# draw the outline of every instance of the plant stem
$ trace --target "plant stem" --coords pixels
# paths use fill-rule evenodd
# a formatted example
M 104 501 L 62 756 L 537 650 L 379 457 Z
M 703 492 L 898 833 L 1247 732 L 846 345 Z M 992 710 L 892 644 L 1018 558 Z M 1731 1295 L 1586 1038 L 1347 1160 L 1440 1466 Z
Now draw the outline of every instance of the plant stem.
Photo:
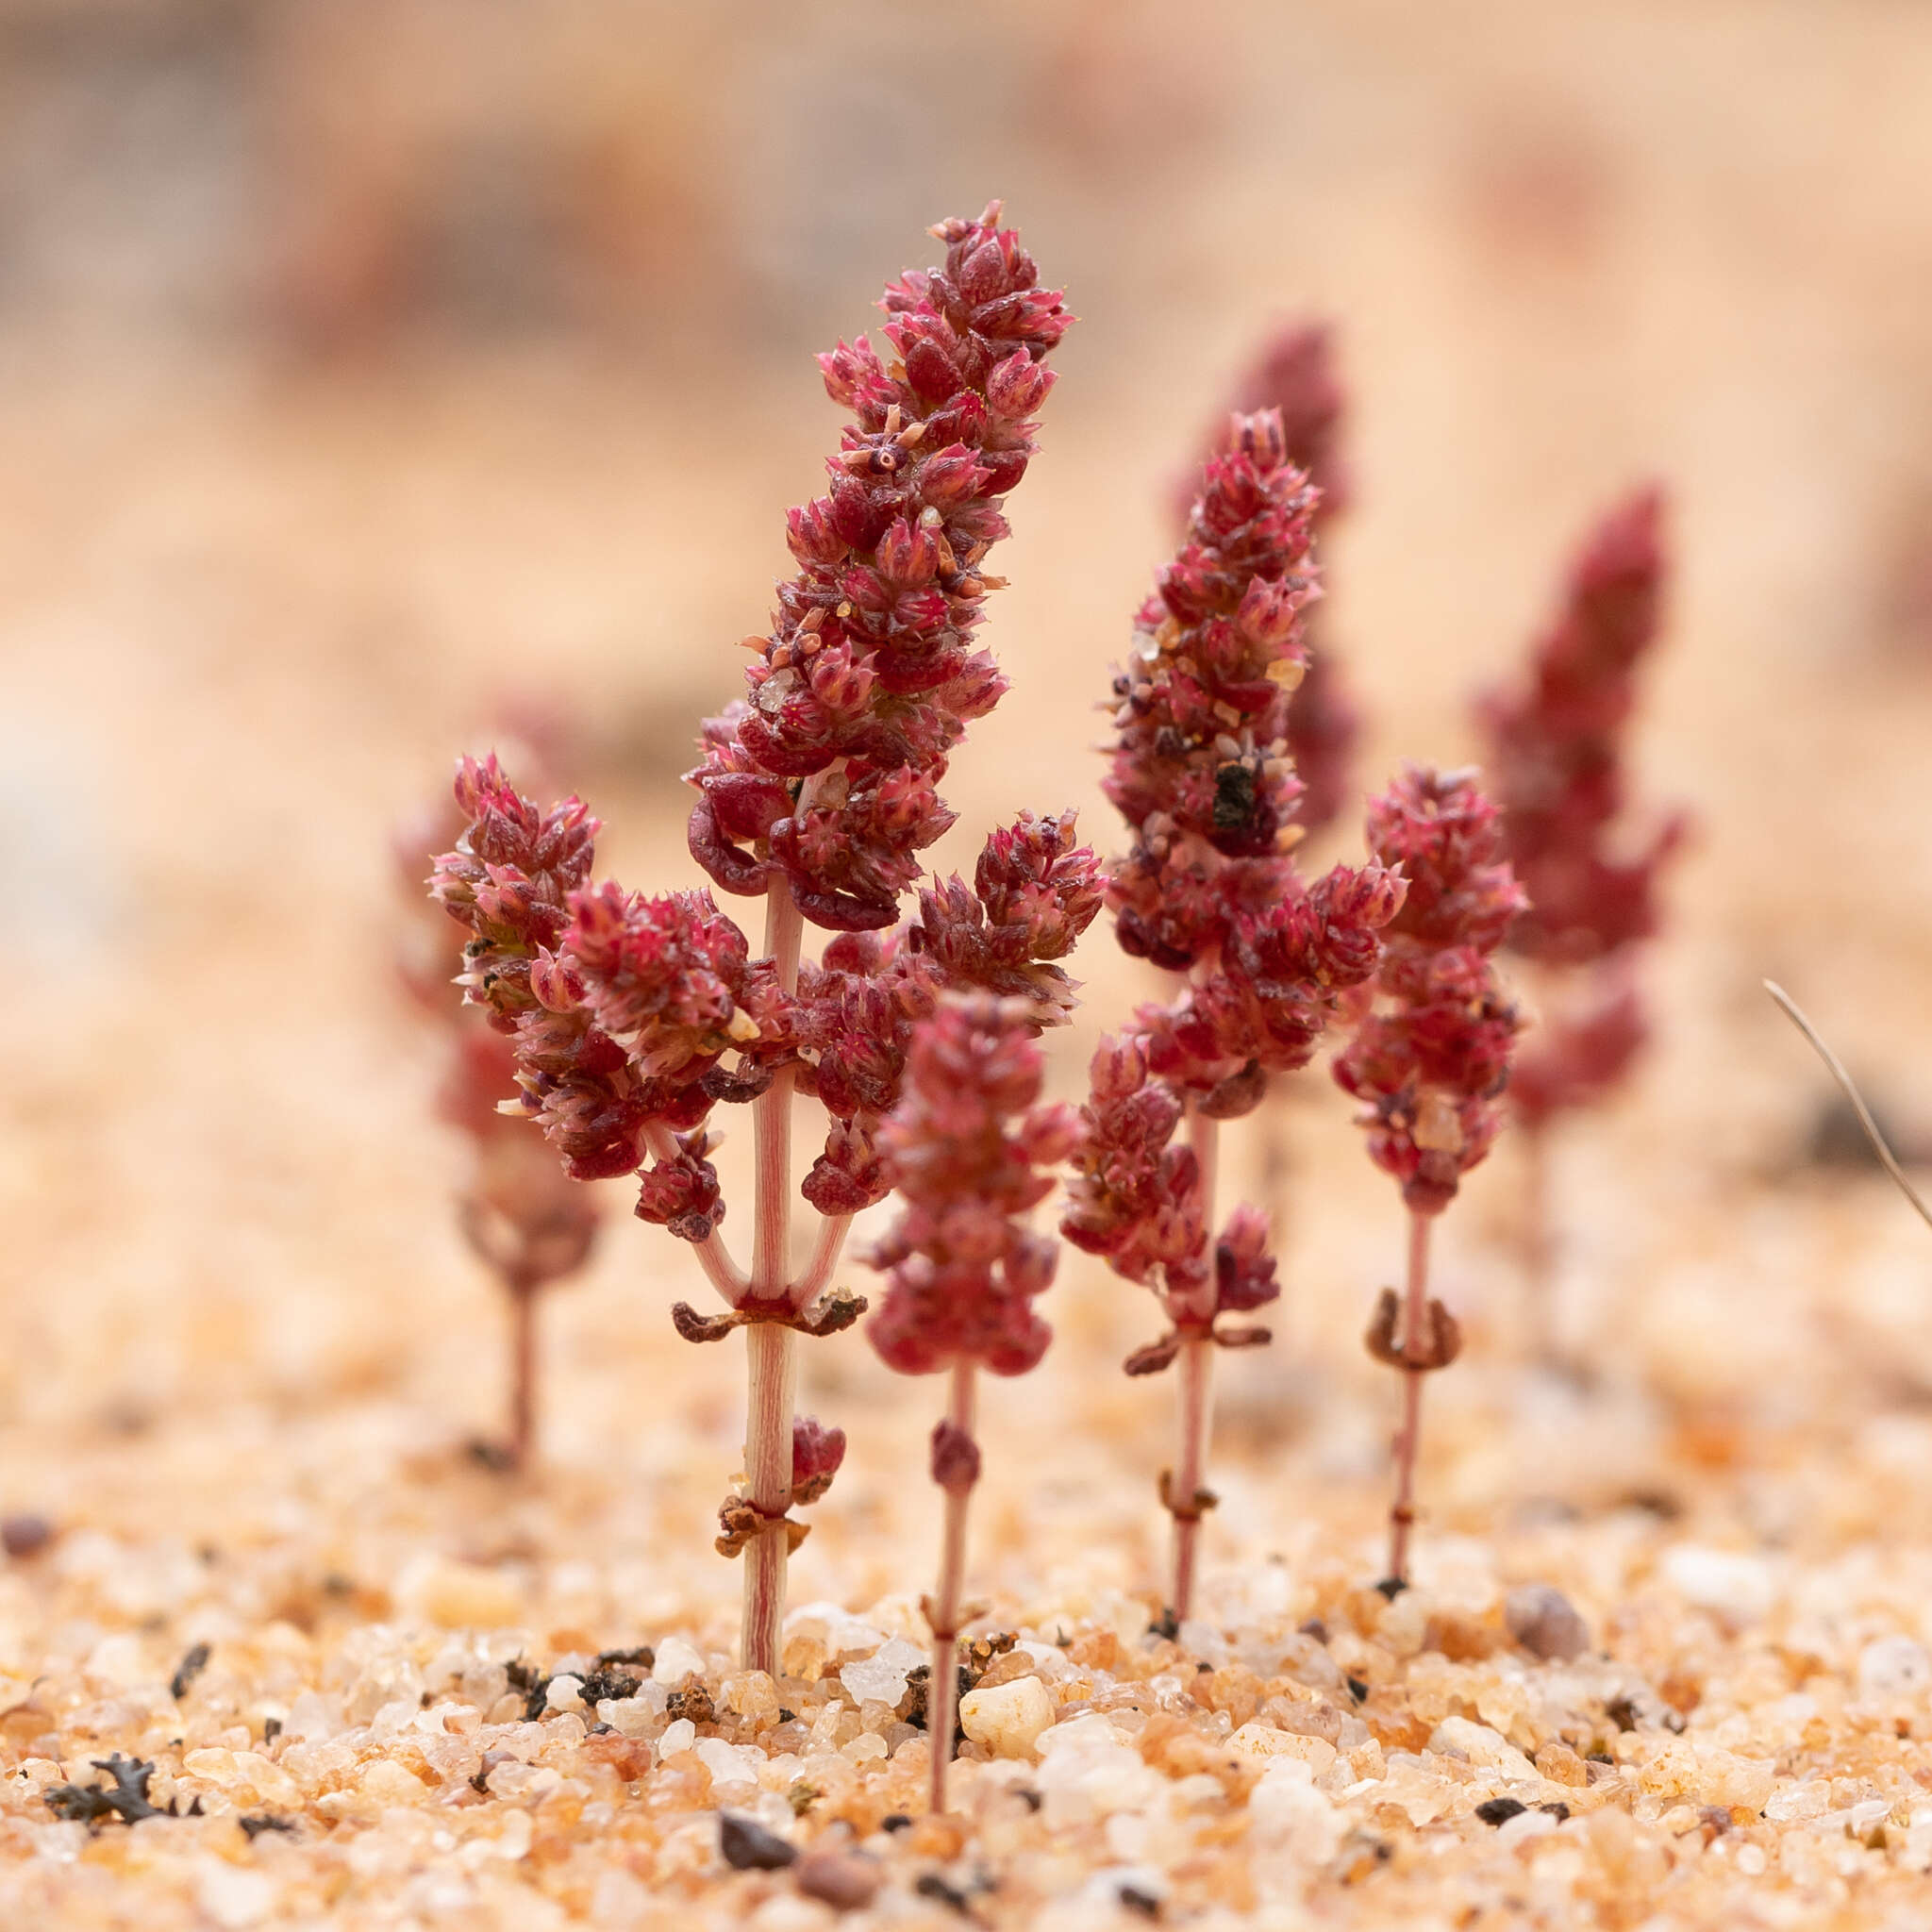
M 805 1310 L 824 1292 L 837 1266 L 852 1219 L 850 1214 L 823 1218 L 811 1256 L 805 1270 L 791 1286 L 789 1296 L 795 1309 Z
M 1183 1342 L 1178 1358 L 1180 1453 L 1170 1493 L 1174 1517 L 1172 1608 L 1176 1624 L 1191 1615 L 1201 1518 L 1193 1500 L 1202 1490 L 1213 1397 L 1213 1342 L 1206 1337 L 1191 1337 Z
M 932 1631 L 932 1655 L 927 1696 L 928 1734 L 931 1743 L 930 1809 L 935 1813 L 944 1812 L 947 1770 L 954 1755 L 958 1679 L 956 1648 L 965 1558 L 967 1514 L 972 1486 L 970 1482 L 946 1488 L 939 1587 L 928 1607 Z M 952 1366 L 948 1423 L 969 1439 L 974 1434 L 974 1365 L 969 1360 L 960 1360 Z
M 743 1552 L 744 1564 L 741 1655 L 743 1668 L 778 1675 L 790 1535 L 782 1520 L 790 1505 L 791 1489 L 793 1389 L 795 1354 L 793 1331 L 770 1322 L 747 1324 L 748 1398 L 746 1473 L 752 1503 L 770 1519 L 769 1526 L 751 1539 Z
M 1203 1490 L 1213 1400 L 1213 1341 L 1207 1334 L 1190 1334 L 1182 1343 L 1178 1358 L 1178 1454 L 1169 1491 L 1169 1507 L 1174 1516 L 1172 1608 L 1176 1623 L 1191 1615 L 1201 1521 L 1196 1496 Z M 1203 1224 L 1211 1239 L 1218 1160 L 1219 1123 L 1196 1110 L 1190 1112 L 1190 1142 L 1197 1159 Z
M 1414 1481 L 1419 1444 L 1422 1395 L 1425 1372 L 1419 1367 L 1405 1368 L 1403 1425 L 1395 1442 L 1396 1490 L 1391 1511 L 1391 1534 L 1388 1579 L 1407 1585 L 1409 1535 L 1414 1520 Z M 1412 1211 L 1410 1217 L 1402 1347 L 1407 1354 L 1422 1350 L 1427 1318 L 1427 1279 L 1430 1216 Z
M 794 1338 L 791 1329 L 768 1321 L 747 1325 L 748 1396 L 745 1467 L 750 1501 L 769 1524 L 745 1548 L 741 1653 L 743 1668 L 778 1675 L 790 1533 L 782 1520 L 791 1505 Z M 786 1295 L 791 1192 L 791 1107 L 793 1073 L 788 1068 L 776 1074 L 767 1091 L 753 1102 L 755 1158 L 755 1232 L 748 1299 L 757 1302 L 778 1302 Z M 765 945 L 786 991 L 795 990 L 803 921 L 782 874 L 768 890 Z
M 540 1291 L 528 1281 L 507 1282 L 510 1309 L 510 1423 L 508 1449 L 511 1467 L 521 1472 L 529 1468 L 535 1453 L 537 1369 L 536 1307 Z

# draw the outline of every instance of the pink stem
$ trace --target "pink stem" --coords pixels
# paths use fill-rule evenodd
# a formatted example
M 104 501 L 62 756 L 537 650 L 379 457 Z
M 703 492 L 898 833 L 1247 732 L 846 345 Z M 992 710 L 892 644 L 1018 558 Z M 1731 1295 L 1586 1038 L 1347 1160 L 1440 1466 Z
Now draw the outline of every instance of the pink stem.
M 1186 1336 L 1179 1353 L 1178 1455 L 1169 1490 L 1169 1506 L 1174 1514 L 1172 1610 L 1176 1623 L 1188 1617 L 1191 1610 L 1201 1522 L 1195 1499 L 1203 1488 L 1212 1409 L 1213 1343 L 1208 1336 L 1196 1333 Z M 1219 1122 L 1195 1110 L 1190 1113 L 1190 1141 L 1197 1160 L 1203 1226 L 1211 1235 L 1218 1161 Z
M 1204 1486 L 1206 1452 L 1212 1409 L 1213 1342 L 1205 1337 L 1189 1337 L 1182 1344 L 1178 1359 L 1180 1455 L 1171 1488 L 1171 1507 L 1174 1509 L 1173 1548 L 1174 1563 L 1172 1607 L 1176 1623 L 1186 1620 L 1191 1612 L 1201 1518 L 1194 1500 Z
M 795 1308 L 806 1310 L 824 1291 L 837 1266 L 852 1220 L 850 1214 L 823 1218 L 808 1264 L 789 1289 L 789 1297 Z
M 932 1629 L 932 1654 L 927 1703 L 931 1757 L 930 1808 L 935 1814 L 945 1811 L 946 1773 L 954 1755 L 958 1685 L 957 1644 L 965 1560 L 967 1515 L 972 1485 L 964 1483 L 946 1489 L 939 1586 L 928 1609 Z M 971 1360 L 959 1360 L 952 1368 L 948 1422 L 969 1439 L 974 1434 L 974 1368 Z
M 761 1322 L 747 1325 L 748 1403 L 745 1468 L 751 1504 L 769 1524 L 744 1548 L 742 1667 L 778 1675 L 790 1533 L 783 1521 L 791 1500 L 794 1332 L 779 1324 Z M 791 1196 L 791 1106 L 793 1085 L 792 1069 L 779 1071 L 765 1092 L 753 1102 L 755 1184 L 754 1246 L 748 1299 L 767 1303 L 786 1298 Z M 795 990 L 804 922 L 782 874 L 768 889 L 765 944 L 785 991 Z
M 1396 1488 L 1391 1513 L 1389 1580 L 1407 1585 L 1409 1538 L 1414 1519 L 1414 1481 L 1419 1446 L 1424 1370 L 1407 1367 L 1405 1375 L 1403 1424 L 1395 1442 Z M 1428 1244 L 1432 1217 L 1412 1210 L 1410 1218 L 1402 1348 L 1408 1354 L 1424 1349 L 1427 1317 Z

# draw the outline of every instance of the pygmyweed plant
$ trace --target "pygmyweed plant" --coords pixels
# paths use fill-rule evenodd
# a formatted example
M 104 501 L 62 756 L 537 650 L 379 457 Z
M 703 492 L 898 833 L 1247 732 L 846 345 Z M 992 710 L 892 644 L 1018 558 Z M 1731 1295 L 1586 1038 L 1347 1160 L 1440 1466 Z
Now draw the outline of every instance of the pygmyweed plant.
M 1307 1065 L 1342 993 L 1375 971 L 1379 931 L 1402 903 L 1402 881 L 1381 866 L 1338 867 L 1309 887 L 1291 860 L 1302 789 L 1290 750 L 1288 712 L 1307 661 L 1302 612 L 1317 591 L 1308 545 L 1318 496 L 1289 458 L 1278 411 L 1232 418 L 1224 451 L 1208 464 L 1181 547 L 1138 618 L 1133 654 L 1113 681 L 1114 741 L 1105 788 L 1133 835 L 1107 891 L 1121 946 L 1182 977 L 1170 1004 L 1146 1006 L 1095 1054 L 1062 1232 L 1125 1278 L 1153 1289 L 1169 1324 L 1163 1337 L 1127 1360 L 1130 1375 L 1180 1366 L 1179 1451 L 1160 1491 L 1174 1525 L 1171 1609 L 1175 1621 L 1191 1614 L 1200 1519 L 1216 1500 L 1203 1481 L 1210 1410 L 1212 1349 L 1266 1342 L 1265 1327 L 1216 1325 L 1224 1315 L 1256 1309 L 1278 1292 L 1264 1217 L 1244 1206 L 1211 1238 L 1219 1124 L 1255 1108 L 1273 1076 Z
M 1033 1039 L 1039 1023 L 1028 1002 L 982 994 L 947 1000 L 914 1031 L 904 1094 L 877 1135 L 885 1174 L 906 1207 L 870 1259 L 888 1274 L 887 1295 L 866 1332 L 886 1364 L 907 1374 L 948 1374 L 947 1412 L 931 1434 L 931 1474 L 945 1499 L 939 1588 L 923 1604 L 932 1636 L 928 1723 L 932 1750 L 931 1809 L 944 1811 L 946 1771 L 953 1750 L 968 1503 L 982 1463 L 974 1428 L 976 1370 L 1014 1376 L 1036 1366 L 1052 1334 L 1031 1305 L 1054 1278 L 1057 1244 L 1027 1227 L 1025 1216 L 1049 1193 L 1078 1129 L 1070 1108 L 1039 1104 L 1043 1062 Z
M 941 223 L 944 265 L 904 275 L 883 295 L 890 359 L 860 338 L 819 358 L 828 393 L 851 411 L 824 495 L 788 514 L 788 541 L 799 570 L 779 587 L 772 632 L 750 640 L 749 695 L 704 726 L 689 846 L 719 889 L 766 902 L 761 952 L 704 891 L 646 898 L 589 882 L 594 823 L 575 798 L 544 813 L 514 792 L 491 762 L 464 765 L 457 785 L 471 828 L 438 867 L 437 896 L 472 931 L 464 984 L 515 1044 L 522 1102 L 577 1179 L 640 1174 L 639 1215 L 691 1243 L 727 1314 L 673 1310 L 681 1335 L 698 1341 L 746 1329 L 750 1391 L 743 1488 L 722 1509 L 721 1551 L 745 1557 L 743 1663 L 776 1674 L 787 1556 L 803 1531 L 788 1511 L 824 1492 L 843 1438 L 792 1418 L 793 1337 L 848 1326 L 865 1304 L 829 1288 L 852 1215 L 889 1191 L 876 1133 L 897 1101 L 913 1027 L 949 990 L 1026 995 L 1034 1026 L 1060 1021 L 1072 1000 L 1058 961 L 1098 910 L 1102 890 L 1092 854 L 1074 845 L 1073 816 L 1021 820 L 987 841 L 974 881 L 933 881 L 903 919 L 902 901 L 920 877 L 919 857 L 954 821 L 937 789 L 968 723 L 993 708 L 1007 682 L 974 637 L 995 578 L 983 566 L 1007 526 L 1001 505 L 1034 452 L 1035 414 L 1053 384 L 1043 361 L 1073 320 L 992 204 L 978 220 Z M 748 1268 L 728 1254 L 707 1123 L 717 1105 L 749 1105 L 754 1127 L 753 1241 Z M 818 1101 L 829 1130 L 801 1190 L 821 1222 L 805 1266 L 791 1262 L 793 1094 Z M 801 958 L 806 922 L 837 933 L 816 963 Z
M 430 911 L 439 928 L 433 967 L 428 945 L 410 944 L 398 955 L 399 976 L 415 1008 L 440 1032 L 445 1065 L 436 1102 L 441 1117 L 464 1135 L 470 1151 L 470 1168 L 458 1198 L 458 1224 L 471 1249 L 490 1267 L 507 1294 L 509 1317 L 509 1426 L 500 1449 L 489 1445 L 489 1458 L 511 1469 L 527 1468 L 535 1454 L 538 1395 L 537 1306 L 541 1291 L 574 1274 L 590 1255 L 600 1220 L 594 1198 L 572 1183 L 537 1136 L 500 1109 L 517 1094 L 515 1053 L 509 1041 L 487 1024 L 482 1014 L 452 994 L 446 968 L 447 926 Z M 459 828 L 447 806 L 414 817 L 393 841 L 399 878 L 418 914 L 425 910 L 421 890 L 425 868 Z
M 1557 1115 L 1595 1104 L 1623 1079 L 1650 1033 L 1633 966 L 1636 947 L 1657 931 L 1658 873 L 1685 837 L 1687 816 L 1674 811 L 1632 852 L 1619 850 L 1625 790 L 1622 741 L 1637 702 L 1636 674 L 1657 638 L 1665 567 L 1659 493 L 1646 489 L 1610 509 L 1594 527 L 1570 569 L 1556 619 L 1536 646 L 1525 685 L 1480 700 L 1491 790 L 1501 815 L 1503 848 L 1531 901 L 1507 936 L 1507 947 L 1540 968 L 1541 1006 L 1536 1038 L 1519 1058 L 1511 1084 L 1511 1108 L 1524 1129 L 1528 1177 L 1524 1245 L 1541 1322 L 1547 1332 L 1551 1244 L 1545 1177 L 1546 1133 Z M 1545 1331 L 1542 1352 L 1556 1352 Z
M 1428 1241 L 1433 1222 L 1455 1198 L 1462 1174 L 1485 1158 L 1497 1133 L 1520 1018 L 1497 981 L 1491 958 L 1526 901 L 1504 860 L 1495 808 L 1476 787 L 1475 774 L 1409 766 L 1369 808 L 1366 838 L 1374 863 L 1403 875 L 1407 891 L 1383 929 L 1380 964 L 1358 998 L 1354 1034 L 1332 1066 L 1338 1083 L 1364 1105 L 1360 1116 L 1373 1159 L 1398 1181 L 1410 1217 L 1406 1291 L 1384 1290 L 1365 1340 L 1371 1355 L 1405 1374 L 1404 1416 L 1396 1445 L 1396 1482 L 1386 1589 L 1407 1584 L 1424 1375 L 1453 1362 L 1461 1346 L 1457 1324 L 1444 1305 L 1428 1294 Z

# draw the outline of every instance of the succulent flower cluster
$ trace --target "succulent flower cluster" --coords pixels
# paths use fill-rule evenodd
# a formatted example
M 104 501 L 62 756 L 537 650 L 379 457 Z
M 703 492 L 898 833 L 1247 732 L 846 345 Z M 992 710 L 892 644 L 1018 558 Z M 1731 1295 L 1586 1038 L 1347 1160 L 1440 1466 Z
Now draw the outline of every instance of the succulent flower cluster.
M 1366 836 L 1374 861 L 1407 877 L 1407 897 L 1382 933 L 1383 955 L 1351 1041 L 1333 1064 L 1336 1081 L 1362 1103 L 1372 1158 L 1401 1183 L 1406 1205 L 1418 1215 L 1438 1215 L 1455 1196 L 1461 1175 L 1484 1158 L 1495 1138 L 1520 1017 L 1497 980 L 1491 958 L 1526 902 L 1506 858 L 1496 808 L 1477 787 L 1475 773 L 1408 766 L 1369 809 Z
M 436 859 L 433 895 L 472 932 L 460 983 L 510 1042 L 520 1100 L 577 1181 L 637 1172 L 654 1126 L 675 1138 L 670 1153 L 643 1175 L 637 1212 L 690 1241 L 705 1241 L 724 1211 L 702 1128 L 717 1100 L 745 1097 L 770 1076 L 764 1066 L 788 1043 L 786 1003 L 767 960 L 752 961 L 743 934 L 702 891 L 646 898 L 589 883 L 598 824 L 575 797 L 543 813 L 507 780 L 492 758 L 462 761 L 454 789 L 469 823 L 454 850 Z
M 1657 878 L 1688 829 L 1684 813 L 1669 814 L 1634 854 L 1621 851 L 1616 830 L 1625 803 L 1621 737 L 1636 705 L 1636 673 L 1657 639 L 1665 567 L 1659 495 L 1645 490 L 1602 518 L 1571 568 L 1558 617 L 1538 645 L 1525 689 L 1487 696 L 1481 707 L 1507 854 L 1532 902 L 1509 934 L 1510 948 L 1547 967 L 1588 969 L 1584 984 L 1553 1002 L 1519 1068 L 1513 1098 L 1526 1124 L 1539 1126 L 1556 1111 L 1591 1103 L 1619 1080 L 1643 1045 L 1649 1028 L 1626 952 L 1657 928 Z
M 1658 493 L 1646 490 L 1603 517 L 1572 567 L 1558 617 L 1537 645 L 1528 686 L 1518 692 L 1490 695 L 1481 706 L 1492 747 L 1490 770 L 1511 861 L 1530 896 L 1530 905 L 1510 934 L 1511 950 L 1557 965 L 1598 959 L 1656 932 L 1656 880 L 1660 864 L 1678 846 L 1686 827 L 1682 814 L 1669 816 L 1635 857 L 1616 857 L 1610 836 L 1625 802 L 1620 737 L 1636 705 L 1636 672 L 1657 639 L 1664 570 Z
M 1353 490 L 1340 442 L 1346 396 L 1337 372 L 1329 329 L 1321 324 L 1299 324 L 1274 330 L 1236 387 L 1228 407 L 1245 415 L 1270 408 L 1279 411 L 1288 461 L 1306 474 L 1318 493 L 1312 517 L 1318 539 L 1349 505 Z M 1335 820 L 1350 801 L 1350 776 L 1361 724 L 1332 652 L 1319 643 L 1320 607 L 1303 614 L 1308 657 L 1306 675 L 1290 709 L 1286 732 L 1291 755 L 1304 788 L 1295 818 L 1311 834 Z M 1197 486 L 1197 473 L 1190 473 L 1177 491 L 1176 515 L 1185 520 Z M 1205 454 L 1213 456 L 1224 429 L 1225 416 L 1216 423 Z
M 916 1024 L 935 1011 L 943 994 L 977 991 L 1022 1000 L 1035 1028 L 1063 1023 L 1072 1008 L 1074 984 L 1058 964 L 1101 908 L 1103 883 L 1094 853 L 1074 843 L 1074 814 L 1043 820 L 1027 813 L 990 836 L 978 860 L 972 889 L 957 875 L 921 890 L 917 912 L 889 934 L 842 934 L 828 943 L 820 963 L 801 968 L 794 1025 L 800 1053 L 799 1086 L 818 1098 L 831 1118 L 825 1146 L 804 1183 L 805 1196 L 824 1214 L 849 1214 L 884 1197 L 890 1187 L 874 1139 L 882 1119 L 897 1103 Z
M 1039 288 L 1037 267 L 992 203 L 977 221 L 949 220 L 932 231 L 947 246 L 944 266 L 905 275 L 885 291 L 890 363 L 862 337 L 819 358 L 828 393 L 851 411 L 826 494 L 790 513 L 787 539 L 799 570 L 781 586 L 771 635 L 753 640 L 748 696 L 706 727 L 703 762 L 688 777 L 702 796 L 690 820 L 691 851 L 723 891 L 755 895 L 781 876 L 807 920 L 841 932 L 878 930 L 897 922 L 899 897 L 918 877 L 917 858 L 953 821 L 936 789 L 967 723 L 993 708 L 1007 685 L 989 653 L 973 647 L 986 595 L 1001 582 L 983 569 L 988 551 L 1008 530 L 1001 500 L 1024 475 L 1034 447 L 1034 417 L 1055 381 L 1043 360 L 1073 322 L 1058 291 Z
M 437 1112 L 468 1139 L 474 1159 L 458 1210 L 465 1238 L 514 1292 L 526 1292 L 574 1272 L 588 1257 L 599 1220 L 595 1202 L 568 1180 L 536 1134 L 502 1110 L 518 1093 L 513 1044 L 451 994 L 446 944 L 433 953 L 426 943 L 407 945 L 398 959 L 399 975 L 414 1005 L 447 1032 L 446 1064 L 437 1095 Z M 400 829 L 393 844 L 399 880 L 413 906 L 423 907 L 422 879 L 437 850 L 453 837 L 458 823 L 448 804 Z
M 1027 1004 L 982 994 L 946 999 L 914 1033 L 904 1097 L 878 1135 L 881 1163 L 906 1208 L 870 1258 L 888 1274 L 888 1291 L 867 1332 L 882 1359 L 901 1373 L 924 1374 L 967 1361 L 1010 1376 L 1035 1366 L 1051 1334 L 1032 1305 L 1053 1279 L 1058 1250 L 1052 1239 L 1030 1231 L 1023 1218 L 1049 1193 L 1077 1129 L 1072 1108 L 1040 1102 L 1042 1065 Z
M 1275 1292 L 1258 1217 L 1238 1218 L 1210 1254 L 1199 1158 L 1174 1139 L 1188 1111 L 1213 1121 L 1243 1115 L 1260 1101 L 1270 1075 L 1305 1066 L 1342 995 L 1375 971 L 1379 931 L 1402 903 L 1402 882 L 1379 867 L 1338 868 L 1308 887 L 1292 865 L 1301 790 L 1288 741 L 1290 704 L 1307 662 L 1301 618 L 1316 589 L 1308 550 L 1315 494 L 1288 457 L 1278 411 L 1232 419 L 1225 450 L 1208 463 L 1182 545 L 1138 620 L 1135 654 L 1114 683 L 1116 733 L 1106 788 L 1134 835 L 1108 891 L 1124 950 L 1191 976 L 1173 1004 L 1141 1008 L 1126 1035 L 1104 1042 L 1095 1059 L 1064 1231 L 1081 1248 L 1103 1255 L 1124 1277 L 1156 1287 L 1179 1335 L 1210 1333 L 1217 1313 L 1257 1306 Z M 1135 1359 L 1141 1368 L 1162 1367 L 1173 1353 L 1163 1342 Z

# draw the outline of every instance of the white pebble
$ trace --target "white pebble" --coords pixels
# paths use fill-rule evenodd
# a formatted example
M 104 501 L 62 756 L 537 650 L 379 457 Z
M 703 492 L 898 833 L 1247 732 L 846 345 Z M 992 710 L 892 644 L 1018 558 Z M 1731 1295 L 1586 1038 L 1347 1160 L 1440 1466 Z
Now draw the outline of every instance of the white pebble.
M 224 1932 L 237 1932 L 262 1923 L 275 1908 L 275 1891 L 273 1879 L 266 1872 L 218 1862 L 208 1865 L 197 1883 L 197 1898 L 201 1912 Z
M 719 1739 L 706 1738 L 696 1741 L 692 1749 L 710 1774 L 714 1784 L 757 1783 L 758 1770 L 767 1762 L 764 1754 L 746 1746 L 735 1745 Z M 666 1738 L 677 1727 L 674 1725 L 667 1729 Z
M 577 1676 L 567 1674 L 560 1674 L 550 1678 L 546 1691 L 546 1710 L 550 1712 L 581 1711 L 583 1707 L 581 1697 L 582 1680 Z
M 1540 1775 L 1525 1756 L 1491 1727 L 1454 1715 L 1440 1723 L 1428 1742 L 1429 1751 L 1459 1755 L 1477 1767 L 1493 1770 L 1514 1779 L 1536 1780 Z
M 1043 1683 L 1036 1676 L 1024 1676 L 1000 1685 L 971 1691 L 961 1700 L 959 1721 L 969 1739 L 987 1745 L 999 1756 L 1008 1757 L 1031 1757 L 1040 1736 L 1054 1724 L 1055 1707 Z
M 785 1637 L 818 1636 L 824 1643 L 828 1654 L 834 1657 L 849 1653 L 875 1651 L 884 1641 L 886 1633 L 831 1602 L 818 1601 L 799 1607 L 788 1613 L 785 1622 Z
M 1932 1682 L 1932 1659 L 1922 1645 L 1905 1635 L 1893 1635 L 1868 1642 L 1859 1655 L 1857 1669 L 1859 1694 L 1866 1699 L 1886 1700 L 1916 1693 Z
M 1250 1838 L 1257 1846 L 1295 1853 L 1310 1866 L 1320 1865 L 1334 1856 L 1343 1833 L 1344 1819 L 1328 1798 L 1312 1785 L 1311 1767 L 1300 1758 L 1277 1757 L 1272 1760 L 1250 1794 L 1248 1811 Z
M 1042 1762 L 1035 1782 L 1044 1795 L 1046 1822 L 1055 1826 L 1149 1806 L 1162 1799 L 1167 1780 L 1124 1741 L 1103 1713 L 1090 1712 L 1047 1729 L 1037 1741 Z
M 872 1656 L 844 1665 L 839 1674 L 841 1682 L 857 1703 L 875 1702 L 895 1707 L 906 1693 L 908 1674 L 927 1659 L 920 1648 L 905 1640 L 894 1638 L 882 1644 Z
M 1307 1764 L 1318 1778 L 1334 1763 L 1337 1754 L 1335 1745 L 1321 1738 L 1295 1733 L 1252 1722 L 1240 1726 L 1228 1740 L 1229 1747 L 1245 1756 L 1262 1758 L 1292 1758 Z
M 1722 1551 L 1700 1545 L 1682 1545 L 1669 1552 L 1662 1566 L 1666 1582 L 1693 1606 L 1738 1624 L 1759 1621 L 1771 1610 L 1777 1594 L 1774 1575 L 1768 1562 L 1752 1555 Z
M 658 1743 L 658 1757 L 662 1759 L 691 1749 L 696 1741 L 696 1726 L 690 1719 L 680 1719 L 667 1725 Z
M 668 1638 L 657 1649 L 652 1674 L 655 1682 L 674 1689 L 692 1675 L 702 1675 L 705 1666 L 701 1654 L 686 1640 L 674 1636 Z

